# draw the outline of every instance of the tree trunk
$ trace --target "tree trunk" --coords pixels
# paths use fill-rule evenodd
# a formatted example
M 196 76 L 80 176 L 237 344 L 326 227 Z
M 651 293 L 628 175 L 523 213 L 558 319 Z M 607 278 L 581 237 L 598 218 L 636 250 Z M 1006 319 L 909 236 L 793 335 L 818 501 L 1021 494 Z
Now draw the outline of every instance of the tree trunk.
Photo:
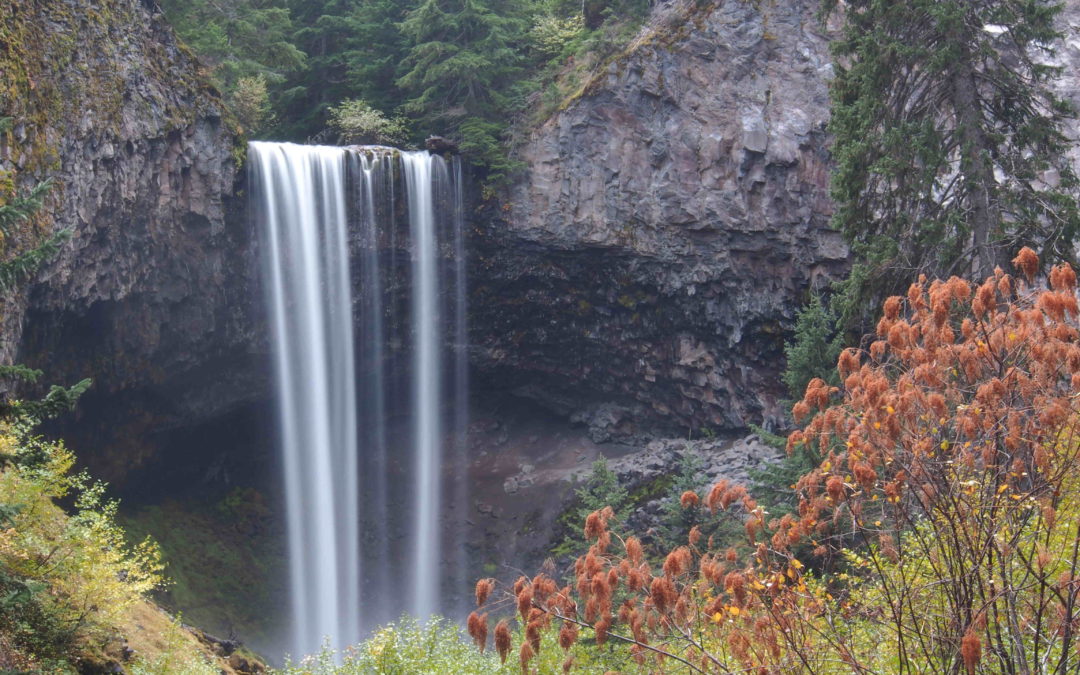
M 992 275 L 995 264 L 995 256 L 990 244 L 990 237 L 999 231 L 1001 215 L 993 196 L 996 189 L 996 181 L 990 157 L 990 146 L 985 133 L 983 116 L 969 50 L 965 49 L 962 57 L 955 67 L 952 75 L 953 95 L 953 104 L 957 120 L 961 154 L 960 167 L 969 201 L 972 241 L 975 254 L 975 271 L 978 279 Z

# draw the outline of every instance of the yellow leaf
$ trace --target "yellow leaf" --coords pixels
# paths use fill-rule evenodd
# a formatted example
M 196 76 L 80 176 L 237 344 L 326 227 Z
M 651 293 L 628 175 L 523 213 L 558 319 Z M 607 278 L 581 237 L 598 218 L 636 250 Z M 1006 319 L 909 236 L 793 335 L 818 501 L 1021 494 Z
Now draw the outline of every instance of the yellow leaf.
M 729 606 L 729 611 L 732 615 L 737 616 L 740 614 L 740 610 L 738 607 L 734 606 Z

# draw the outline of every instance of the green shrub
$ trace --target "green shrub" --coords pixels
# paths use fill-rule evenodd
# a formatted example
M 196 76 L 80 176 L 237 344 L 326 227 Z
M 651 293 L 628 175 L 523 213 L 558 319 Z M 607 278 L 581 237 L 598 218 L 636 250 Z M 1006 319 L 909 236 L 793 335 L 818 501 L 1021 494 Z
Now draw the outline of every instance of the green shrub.
M 348 144 L 371 144 L 396 145 L 404 142 L 408 134 L 405 119 L 398 117 L 390 118 L 363 100 L 352 99 L 343 101 L 337 106 L 330 109 L 330 128 L 338 134 L 341 142 Z
M 7 421 L 0 423 L 0 455 L 10 458 L 0 470 L 0 597 L 0 632 L 20 649 L 35 656 L 55 670 L 62 670 L 74 645 L 103 644 L 126 619 L 126 612 L 162 581 L 159 551 L 149 539 L 132 546 L 125 543 L 123 531 L 115 524 L 116 503 L 105 498 L 103 484 L 90 482 L 85 473 L 71 474 L 74 457 L 61 443 L 51 443 L 31 434 L 26 425 Z M 69 515 L 56 502 L 65 498 L 74 500 L 74 511 Z
M 298 663 L 287 663 L 283 669 L 272 671 L 272 675 L 516 675 L 522 671 L 516 653 L 511 654 L 504 665 L 496 653 L 489 638 L 484 652 L 480 652 L 458 625 L 446 619 L 434 618 L 424 625 L 413 618 L 406 617 L 379 630 L 369 639 L 338 654 L 328 648 L 317 654 L 306 657 Z M 553 645 L 543 651 L 533 663 L 540 673 L 559 673 L 568 657 L 573 658 L 576 672 L 606 672 L 613 669 L 627 674 L 638 672 L 622 650 L 598 649 L 589 641 L 583 641 L 581 646 L 576 646 L 567 654 Z M 546 640 L 553 644 L 559 627 L 555 625 L 547 630 Z M 520 645 L 523 637 L 520 630 L 513 641 Z

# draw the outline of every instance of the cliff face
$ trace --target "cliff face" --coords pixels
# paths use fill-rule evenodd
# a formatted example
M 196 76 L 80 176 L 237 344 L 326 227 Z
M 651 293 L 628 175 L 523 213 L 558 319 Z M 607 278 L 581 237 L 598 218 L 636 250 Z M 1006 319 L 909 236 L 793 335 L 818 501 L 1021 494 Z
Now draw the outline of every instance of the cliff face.
M 812 2 L 694 4 L 680 0 L 657 10 L 643 34 L 518 150 L 528 169 L 503 207 L 480 213 L 471 237 L 471 361 L 480 385 L 527 396 L 588 426 L 595 441 L 707 429 L 718 431 L 776 418 L 783 337 L 810 285 L 841 270 L 846 252 L 837 235 L 823 229 L 829 212 L 825 139 L 829 61 Z M 8 83 L 0 112 L 17 123 L 2 149 L 2 167 L 25 185 L 53 177 L 49 227 L 73 227 L 74 237 L 33 286 L 6 302 L 0 356 L 45 369 L 47 382 L 96 381 L 65 433 L 84 438 L 94 473 L 118 483 L 149 458 L 213 473 L 230 447 L 260 448 L 255 429 L 274 425 L 251 417 L 267 410 L 269 376 L 254 242 L 243 210 L 236 141 L 193 59 L 154 11 L 138 0 L 13 1 L 4 10 L 0 63 Z
M 777 417 L 783 336 L 815 279 L 842 271 L 846 250 L 838 235 L 824 229 L 830 211 L 824 127 L 828 117 L 829 57 L 812 1 L 676 3 L 658 10 L 636 43 L 585 87 L 583 94 L 531 135 L 519 153 L 529 170 L 502 211 L 485 222 L 476 257 L 472 308 L 476 364 L 487 383 L 528 395 L 557 410 L 573 411 L 593 428 L 595 438 L 633 436 L 643 429 L 729 429 Z
M 214 92 L 205 85 L 193 56 L 177 42 L 153 3 L 136 0 L 73 0 L 49 3 L 10 0 L 1 11 L 0 63 L 7 89 L 0 103 L 0 115 L 14 118 L 15 127 L 3 145 L 2 169 L 26 187 L 48 177 L 54 181 L 43 228 L 72 228 L 72 239 L 38 277 L 37 283 L 6 300 L 0 356 L 44 369 L 47 382 L 68 382 L 91 376 L 95 382 L 82 407 L 94 429 L 82 429 L 96 442 L 88 456 L 100 476 L 113 479 L 137 465 L 153 445 L 143 431 L 166 435 L 169 428 L 211 412 L 218 415 L 249 395 L 247 383 L 257 371 L 245 367 L 252 335 L 252 280 L 257 278 L 245 219 L 229 217 L 241 154 Z M 92 454 L 112 445 L 110 455 Z

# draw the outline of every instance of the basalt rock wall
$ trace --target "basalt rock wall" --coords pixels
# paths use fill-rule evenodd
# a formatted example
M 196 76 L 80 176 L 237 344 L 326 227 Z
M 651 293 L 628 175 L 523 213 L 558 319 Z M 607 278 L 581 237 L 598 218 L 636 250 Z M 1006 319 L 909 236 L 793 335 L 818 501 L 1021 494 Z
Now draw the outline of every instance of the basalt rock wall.
M 80 415 L 65 422 L 75 436 L 75 446 L 100 477 L 117 480 L 137 466 L 173 429 L 225 414 L 265 388 L 259 368 L 249 367 L 258 339 L 255 326 L 257 276 L 248 225 L 236 198 L 244 150 L 193 56 L 176 39 L 153 3 L 130 0 L 66 0 L 55 2 L 8 0 L 0 11 L 0 61 L 5 89 L 0 114 L 14 123 L 4 140 L 0 168 L 23 190 L 47 178 L 53 182 L 42 218 L 23 234 L 27 246 L 51 230 L 71 229 L 71 238 L 30 284 L 5 297 L 0 356 L 43 369 L 46 383 L 71 383 L 87 376 L 95 381 L 80 407 Z
M 505 204 L 483 219 L 472 279 L 474 361 L 483 383 L 527 396 L 590 425 L 596 440 L 705 429 L 720 431 L 778 419 L 783 340 L 811 285 L 842 272 L 847 252 L 838 234 L 825 229 L 830 212 L 826 136 L 830 58 L 814 1 L 728 2 L 676 2 L 660 8 L 628 51 L 600 70 L 577 98 L 530 135 L 518 154 L 528 169 Z

